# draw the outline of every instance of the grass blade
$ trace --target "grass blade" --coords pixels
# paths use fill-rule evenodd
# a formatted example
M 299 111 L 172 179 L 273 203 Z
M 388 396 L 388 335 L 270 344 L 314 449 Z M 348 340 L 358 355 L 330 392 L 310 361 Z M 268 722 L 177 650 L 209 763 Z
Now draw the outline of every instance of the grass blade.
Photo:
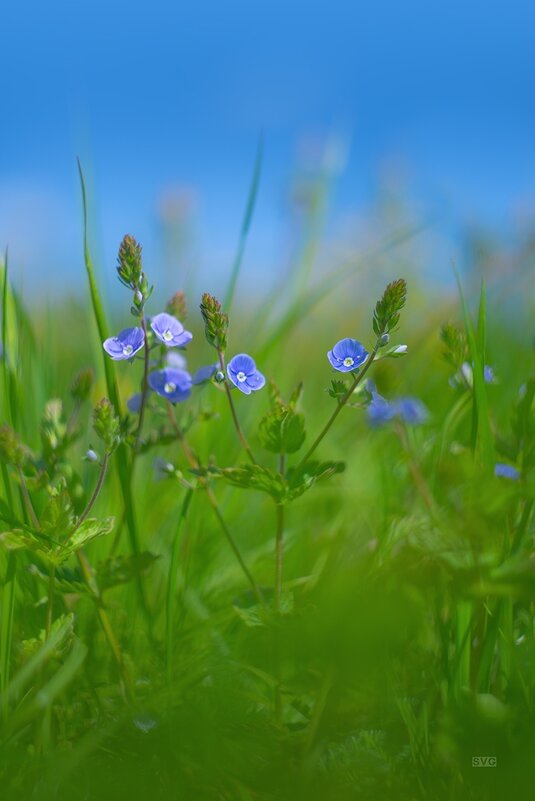
M 244 217 L 242 223 L 236 256 L 233 265 L 228 287 L 225 296 L 224 307 L 227 313 L 230 313 L 242 264 L 246 244 L 255 208 L 261 174 L 263 158 L 263 136 L 261 135 L 259 139 L 252 176 Z

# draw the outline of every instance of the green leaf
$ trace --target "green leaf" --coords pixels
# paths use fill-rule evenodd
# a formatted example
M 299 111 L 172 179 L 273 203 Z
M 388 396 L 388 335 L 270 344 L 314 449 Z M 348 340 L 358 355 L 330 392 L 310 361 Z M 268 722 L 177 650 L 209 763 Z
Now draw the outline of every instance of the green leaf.
M 218 468 L 212 467 L 202 473 L 222 478 L 226 483 L 232 486 L 244 489 L 253 489 L 265 492 L 270 495 L 279 503 L 283 502 L 286 491 L 286 486 L 283 478 L 279 474 L 272 471 L 259 465 L 247 464 L 234 468 Z
M 66 544 L 63 549 L 71 553 L 75 552 L 95 538 L 109 534 L 113 529 L 115 521 L 114 517 L 111 516 L 102 520 L 91 518 L 86 519 L 75 531 Z
M 330 397 L 339 401 L 343 399 L 347 393 L 349 388 L 346 382 L 340 379 L 332 379 L 331 383 L 331 387 L 327 390 Z
M 288 491 L 287 500 L 293 500 L 299 497 L 314 486 L 318 481 L 322 481 L 345 471 L 345 462 L 325 461 L 327 462 L 308 462 L 298 469 L 294 468 L 289 470 L 287 475 L 288 483 Z
M 111 557 L 100 563 L 97 568 L 97 582 L 101 591 L 103 591 L 127 582 L 141 575 L 145 575 L 153 563 L 161 557 L 150 552 L 142 552 L 142 553 L 130 555 Z
M 274 593 L 265 589 L 261 589 L 265 602 L 264 604 L 252 603 L 250 604 L 242 603 L 238 599 L 234 605 L 234 609 L 245 625 L 252 628 L 263 627 L 282 616 L 290 615 L 294 610 L 294 595 L 292 591 L 283 591 L 280 595 L 278 611 L 275 611 L 274 604 Z
M 279 406 L 278 408 L 270 412 L 259 422 L 259 434 L 262 445 L 270 452 L 285 454 L 295 453 L 302 446 L 306 436 L 304 414 L 293 412 L 289 407 Z

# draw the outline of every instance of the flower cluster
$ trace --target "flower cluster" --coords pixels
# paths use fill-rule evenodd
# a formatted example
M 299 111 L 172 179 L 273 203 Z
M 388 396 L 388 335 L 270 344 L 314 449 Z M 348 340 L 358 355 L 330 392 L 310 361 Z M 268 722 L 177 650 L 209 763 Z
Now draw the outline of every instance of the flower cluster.
M 428 411 L 424 404 L 417 398 L 413 397 L 402 397 L 392 401 L 388 401 L 378 393 L 373 383 L 374 382 L 368 381 L 367 389 L 371 396 L 371 400 L 367 407 L 367 412 L 369 421 L 372 426 L 379 426 L 389 422 L 395 419 L 400 420 L 409 425 L 418 425 L 424 423 L 428 418 Z

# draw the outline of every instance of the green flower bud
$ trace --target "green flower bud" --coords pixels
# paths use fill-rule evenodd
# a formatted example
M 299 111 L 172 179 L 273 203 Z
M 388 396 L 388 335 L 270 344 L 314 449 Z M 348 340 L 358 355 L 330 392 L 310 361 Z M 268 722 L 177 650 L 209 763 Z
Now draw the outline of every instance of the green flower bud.
M 139 288 L 142 282 L 142 246 L 130 235 L 125 235 L 119 248 L 117 270 L 119 278 L 123 284 L 134 289 Z
M 223 312 L 221 305 L 217 299 L 208 293 L 203 294 L 200 307 L 205 326 L 205 334 L 209 343 L 219 350 L 224 351 L 227 343 L 228 315 Z
M 187 310 L 186 297 L 184 291 L 177 291 L 170 299 L 166 305 L 166 312 L 175 317 L 182 322 L 187 318 Z
M 28 453 L 27 449 L 20 441 L 15 431 L 9 425 L 5 424 L 0 427 L 0 460 L 8 464 L 20 467 L 24 462 Z
M 378 338 L 381 338 L 384 334 L 388 334 L 396 328 L 399 321 L 400 313 L 406 302 L 406 295 L 407 291 L 405 279 L 398 279 L 388 284 L 381 299 L 377 303 L 374 311 L 373 324 L 373 329 Z
M 118 418 L 115 414 L 114 409 L 109 399 L 104 398 L 94 407 L 93 418 L 93 423 L 94 429 L 97 435 L 104 443 L 107 453 L 111 453 L 116 448 L 120 441 L 120 423 Z
M 77 373 L 73 380 L 71 387 L 71 394 L 74 399 L 80 401 L 84 401 L 89 397 L 94 381 L 94 374 L 91 368 L 84 368 Z

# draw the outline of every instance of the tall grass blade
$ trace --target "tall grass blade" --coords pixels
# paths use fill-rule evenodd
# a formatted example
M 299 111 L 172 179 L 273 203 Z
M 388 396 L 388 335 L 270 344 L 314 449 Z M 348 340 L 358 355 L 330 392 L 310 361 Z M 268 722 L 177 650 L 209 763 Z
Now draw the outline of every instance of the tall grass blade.
M 225 296 L 224 307 L 226 312 L 230 313 L 243 260 L 243 258 L 256 203 L 262 168 L 263 156 L 263 137 L 261 134 L 258 143 L 253 172 L 239 238 L 238 247 Z

